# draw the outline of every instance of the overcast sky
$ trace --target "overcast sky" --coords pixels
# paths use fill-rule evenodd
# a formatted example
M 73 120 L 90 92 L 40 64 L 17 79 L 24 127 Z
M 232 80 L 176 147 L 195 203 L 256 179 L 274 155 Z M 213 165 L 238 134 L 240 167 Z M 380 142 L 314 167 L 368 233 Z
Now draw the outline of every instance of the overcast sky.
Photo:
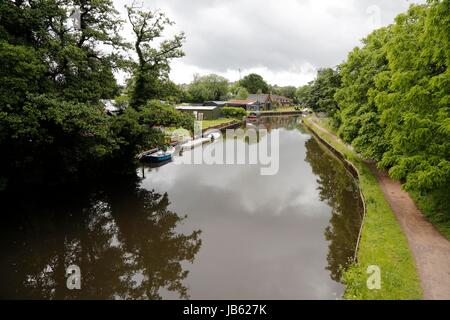
M 410 4 L 424 2 L 419 0 L 190 0 L 138 0 L 147 9 L 162 9 L 176 24 L 167 34 L 184 31 L 187 39 L 184 48 L 186 56 L 172 63 L 171 79 L 178 83 L 189 83 L 193 78 L 194 73 L 205 74 L 214 73 L 222 75 L 232 81 L 238 80 L 240 76 L 239 68 L 242 76 L 254 72 L 259 73 L 271 84 L 300 86 L 313 79 L 317 68 L 335 66 L 344 60 L 351 49 L 360 44 L 360 40 L 375 29 L 392 23 L 396 15 L 407 10 Z M 114 0 L 117 9 L 124 13 L 124 4 L 131 4 L 133 0 Z M 132 34 L 125 30 L 127 36 Z

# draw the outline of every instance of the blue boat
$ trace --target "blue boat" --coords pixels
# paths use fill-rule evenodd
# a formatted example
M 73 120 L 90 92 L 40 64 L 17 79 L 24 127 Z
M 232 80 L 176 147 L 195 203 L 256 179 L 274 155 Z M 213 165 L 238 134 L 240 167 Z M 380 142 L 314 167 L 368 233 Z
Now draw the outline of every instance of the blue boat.
M 161 150 L 159 150 L 155 152 L 151 153 L 143 154 L 140 159 L 143 161 L 158 162 L 162 162 L 170 160 L 175 152 L 175 147 L 171 147 L 166 150 L 167 151 Z

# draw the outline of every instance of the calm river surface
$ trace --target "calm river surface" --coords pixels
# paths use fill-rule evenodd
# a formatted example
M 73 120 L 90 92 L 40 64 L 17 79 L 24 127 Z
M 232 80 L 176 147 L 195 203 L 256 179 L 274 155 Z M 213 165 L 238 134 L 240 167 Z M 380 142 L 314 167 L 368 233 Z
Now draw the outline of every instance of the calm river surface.
M 2 201 L 0 298 L 170 299 L 337 299 L 342 296 L 341 269 L 353 256 L 361 219 L 361 206 L 357 186 L 342 164 L 303 129 L 298 117 L 262 118 L 261 124 L 269 129 L 269 136 L 260 138 L 261 143 L 276 133 L 280 138 L 279 172 L 266 177 L 260 174 L 261 165 L 184 165 L 169 163 L 158 168 L 140 168 L 136 176 L 109 181 L 97 186 L 87 186 L 81 190 L 37 190 L 19 195 L 9 195 Z M 66 267 L 73 263 L 81 269 L 81 289 L 69 291 L 66 287 Z M 225 143 L 221 138 L 214 147 L 221 147 Z M 237 143 L 248 148 L 248 143 L 238 139 Z M 184 152 L 181 157 L 190 157 L 192 152 Z

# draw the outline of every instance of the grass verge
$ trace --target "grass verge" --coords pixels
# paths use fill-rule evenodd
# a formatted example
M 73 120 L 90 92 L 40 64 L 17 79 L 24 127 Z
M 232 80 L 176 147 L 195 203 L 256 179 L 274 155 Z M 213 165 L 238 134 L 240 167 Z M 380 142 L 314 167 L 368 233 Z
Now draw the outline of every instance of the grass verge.
M 422 292 L 413 257 L 408 245 L 407 241 L 395 216 L 384 197 L 376 178 L 361 158 L 344 144 L 337 140 L 329 133 L 317 129 L 313 131 L 340 152 L 348 161 L 352 162 L 359 172 L 359 183 L 366 202 L 366 214 L 362 229 L 361 238 L 357 255 L 358 261 L 352 264 L 344 273 L 343 279 L 346 286 L 344 299 L 371 300 L 389 300 L 393 299 L 404 300 L 422 299 Z M 372 265 L 378 266 L 381 271 L 381 290 L 368 290 L 367 285 L 367 280 L 370 275 L 366 273 L 367 268 Z M 314 128 L 313 122 L 309 119 L 305 119 L 306 124 Z
M 229 123 L 234 121 L 237 119 L 227 118 L 218 118 L 220 119 L 210 120 L 203 120 L 202 123 L 202 127 L 203 129 L 207 129 L 213 127 L 223 124 Z
M 266 113 L 274 113 L 278 112 L 282 113 L 282 112 L 299 111 L 295 109 L 295 106 L 284 106 L 286 107 L 281 107 L 275 108 L 271 110 L 266 110 L 258 111 L 263 114 Z M 247 111 L 247 114 L 253 113 L 255 111 Z

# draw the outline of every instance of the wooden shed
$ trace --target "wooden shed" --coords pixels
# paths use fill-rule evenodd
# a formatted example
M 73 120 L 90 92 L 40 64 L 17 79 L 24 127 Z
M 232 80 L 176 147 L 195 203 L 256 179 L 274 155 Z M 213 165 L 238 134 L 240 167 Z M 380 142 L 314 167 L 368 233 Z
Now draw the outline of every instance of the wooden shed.
M 218 119 L 221 115 L 221 108 L 216 106 L 179 106 L 175 108 L 180 111 L 185 112 L 193 113 L 196 119 L 199 120 L 213 120 Z

